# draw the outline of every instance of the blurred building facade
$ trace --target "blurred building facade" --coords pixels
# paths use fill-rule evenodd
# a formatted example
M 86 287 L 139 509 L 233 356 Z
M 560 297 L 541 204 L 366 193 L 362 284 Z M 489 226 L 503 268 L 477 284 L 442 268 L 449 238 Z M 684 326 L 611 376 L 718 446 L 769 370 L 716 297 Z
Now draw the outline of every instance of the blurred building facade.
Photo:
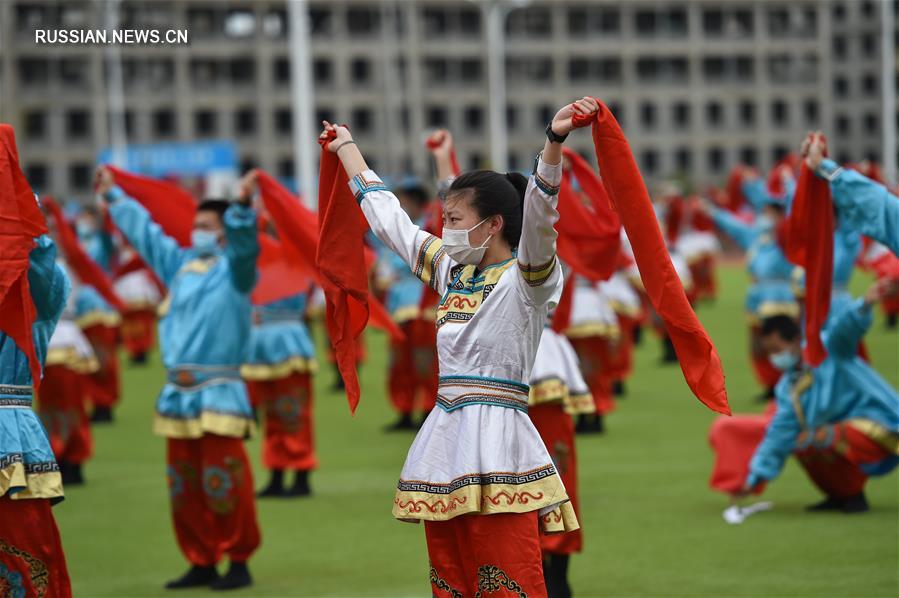
M 822 128 L 831 136 L 831 153 L 839 160 L 881 159 L 883 127 L 899 127 L 899 110 L 889 122 L 881 122 L 881 16 L 879 1 L 823 1 L 811 0 L 579 1 L 557 0 L 511 5 L 506 21 L 506 124 L 509 135 L 508 168 L 527 170 L 542 144 L 543 130 L 561 102 L 588 94 L 604 98 L 623 125 L 645 177 L 652 183 L 673 176 L 701 185 L 722 182 L 731 166 L 740 162 L 765 168 L 796 146 L 807 129 Z M 463 168 L 489 167 L 488 69 L 484 2 L 328 0 L 308 2 L 316 118 L 348 123 L 374 168 L 388 176 L 413 172 L 427 178 L 432 170 L 422 140 L 432 128 L 448 126 L 455 135 Z M 231 138 L 240 147 L 241 171 L 256 165 L 280 176 L 294 177 L 287 8 L 284 1 L 126 0 L 120 3 L 120 28 L 188 29 L 189 46 L 122 46 L 120 51 L 125 97 L 125 128 L 128 143 Z M 15 125 L 28 177 L 36 189 L 61 196 L 87 197 L 97 150 L 110 144 L 104 46 L 34 45 L 34 29 L 103 28 L 105 2 L 11 0 L 0 2 L 0 120 Z M 589 137 L 572 138 L 576 150 L 590 151 Z

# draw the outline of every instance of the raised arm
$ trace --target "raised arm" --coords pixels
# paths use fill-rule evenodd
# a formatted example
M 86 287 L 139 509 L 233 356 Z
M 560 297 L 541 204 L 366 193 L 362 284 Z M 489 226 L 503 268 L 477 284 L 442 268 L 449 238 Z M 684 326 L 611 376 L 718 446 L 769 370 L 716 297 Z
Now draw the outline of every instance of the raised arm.
M 29 263 L 28 278 L 31 296 L 37 312 L 37 320 L 54 322 L 58 320 L 65 306 L 71 287 L 70 283 L 62 268 L 57 265 L 56 260 L 57 251 L 54 242 L 46 234 L 35 239 L 35 246 L 29 254 Z
M 236 289 L 243 293 L 249 293 L 257 283 L 257 259 L 260 252 L 258 238 L 256 212 L 250 207 L 240 204 L 233 204 L 226 212 L 224 218 L 225 237 L 227 241 L 225 251 L 228 258 L 232 282 Z
M 756 237 L 756 232 L 752 226 L 740 220 L 727 210 L 715 207 L 710 207 L 708 211 L 716 227 L 719 230 L 733 239 L 744 251 L 749 249 Z
M 850 358 L 857 354 L 858 344 L 870 328 L 873 320 L 871 307 L 880 295 L 870 293 L 864 298 L 859 298 L 847 305 L 841 310 L 831 314 L 826 327 L 822 332 L 822 338 L 829 354 L 837 357 Z
M 353 141 L 348 129 L 325 122 L 324 136 L 333 130 L 337 136 L 329 145 L 328 150 L 337 154 L 350 180 L 350 186 L 372 230 L 379 240 L 400 256 L 420 280 L 441 294 L 446 290 L 450 269 L 454 263 L 445 253 L 440 238 L 425 231 L 413 223 L 401 206 L 398 199 L 387 188 L 378 176 L 369 169 L 362 155 Z
M 127 196 L 124 191 L 113 183 L 111 175 L 106 169 L 101 167 L 96 174 L 97 191 L 107 202 L 111 218 L 118 228 L 147 264 L 166 285 L 170 284 L 184 260 L 184 251 L 175 240 L 165 234 L 161 227 L 153 221 L 149 213 L 139 202 Z
M 890 248 L 893 253 L 899 255 L 899 198 L 889 192 L 886 187 L 866 177 L 854 170 L 842 168 L 832 160 L 824 157 L 825 142 L 819 133 L 809 137 L 803 144 L 802 152 L 806 159 L 806 164 L 819 176 L 829 181 L 833 201 L 837 208 L 840 219 L 846 222 L 861 234 L 874 238 Z

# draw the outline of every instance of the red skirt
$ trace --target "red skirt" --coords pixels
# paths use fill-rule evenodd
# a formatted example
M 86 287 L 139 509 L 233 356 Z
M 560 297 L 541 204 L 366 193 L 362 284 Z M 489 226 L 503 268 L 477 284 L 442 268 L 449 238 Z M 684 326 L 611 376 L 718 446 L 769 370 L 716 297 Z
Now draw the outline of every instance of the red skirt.
M 121 385 L 118 352 L 119 328 L 101 325 L 93 325 L 82 330 L 90 342 L 99 362 L 100 369 L 95 373 L 91 375 L 92 386 L 91 391 L 91 398 L 95 407 L 110 408 L 117 404 L 120 398 Z
M 78 373 L 63 365 L 46 366 L 38 397 L 38 413 L 47 431 L 52 449 L 58 461 L 74 464 L 84 463 L 92 454 L 92 437 L 89 418 L 85 407 L 90 398 L 90 375 Z
M 3 495 L 0 499 L 0 596 L 22 597 L 67 598 L 72 595 L 67 567 L 58 529 L 48 499 L 29 499 L 15 500 Z
M 155 339 L 154 330 L 156 323 L 156 312 L 154 308 L 129 309 L 122 313 L 121 335 L 124 346 L 129 355 L 134 356 L 147 353 L 153 348 Z
M 577 463 L 575 445 L 575 432 L 573 420 L 565 411 L 561 403 L 529 406 L 528 414 L 541 437 L 559 473 L 579 521 Z M 548 534 L 541 534 L 541 548 L 543 552 L 557 554 L 570 554 L 582 551 L 583 535 L 580 528 L 571 532 Z
M 537 511 L 527 513 L 503 513 L 487 515 L 461 515 L 446 521 L 424 521 L 430 566 L 430 579 L 433 597 L 448 598 L 483 596 L 540 598 L 547 596 L 543 573 L 539 536 Z

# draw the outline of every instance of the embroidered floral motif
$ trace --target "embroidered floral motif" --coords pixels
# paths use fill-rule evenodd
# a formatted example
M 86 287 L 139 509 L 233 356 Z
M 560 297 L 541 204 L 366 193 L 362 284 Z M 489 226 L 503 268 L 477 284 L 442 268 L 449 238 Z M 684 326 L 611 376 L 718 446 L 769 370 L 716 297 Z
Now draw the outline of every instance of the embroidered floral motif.
M 519 598 L 527 598 L 527 594 L 523 589 L 520 584 L 510 578 L 504 571 L 493 565 L 484 565 L 478 568 L 478 591 L 475 595 L 475 598 L 480 598 L 486 593 L 492 593 L 497 592 L 504 588 L 511 592 L 516 593 Z
M 204 492 L 209 496 L 216 499 L 220 499 L 225 497 L 233 486 L 233 482 L 228 471 L 220 467 L 211 466 L 204 469 L 203 482 Z
M 170 499 L 175 500 L 183 494 L 184 490 L 184 479 L 177 470 L 174 465 L 169 465 L 166 471 L 168 482 Z
M 30 583 L 37 597 L 42 598 L 46 594 L 49 583 L 49 574 L 46 564 L 29 554 L 0 540 L 0 552 L 5 553 L 22 560 L 27 565 Z M 22 575 L 18 572 L 12 571 L 0 562 L 0 595 L 16 598 L 24 598 L 26 594 L 24 587 Z
M 452 598 L 464 598 L 463 594 L 457 590 L 453 589 L 444 579 L 440 578 L 435 568 L 432 566 L 429 572 L 430 581 L 435 590 L 443 590 L 449 592 Z
M 420 513 L 425 507 L 430 513 L 435 513 L 439 510 L 443 514 L 455 510 L 458 506 L 466 504 L 467 497 L 454 497 L 447 503 L 442 500 L 438 500 L 430 504 L 424 500 L 412 500 L 404 502 L 397 498 L 394 501 L 397 506 L 402 509 L 407 509 L 413 513 Z
M 511 494 L 505 491 L 502 491 L 493 496 L 488 495 L 484 495 L 482 499 L 482 504 L 486 504 L 486 501 L 490 501 L 493 505 L 499 505 L 504 497 L 508 506 L 516 503 L 527 504 L 532 500 L 541 500 L 544 496 L 543 492 L 539 492 L 535 495 L 525 491 Z

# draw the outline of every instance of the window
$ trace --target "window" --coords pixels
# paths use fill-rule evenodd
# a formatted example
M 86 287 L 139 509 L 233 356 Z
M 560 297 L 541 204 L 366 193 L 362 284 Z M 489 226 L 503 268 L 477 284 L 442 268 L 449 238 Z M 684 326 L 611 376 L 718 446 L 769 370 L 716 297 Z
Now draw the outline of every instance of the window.
M 255 33 L 256 23 L 255 14 L 250 10 L 240 9 L 230 11 L 226 16 L 224 22 L 224 32 L 227 37 L 236 39 L 252 37 Z
M 234 123 L 236 131 L 240 135 L 253 135 L 256 131 L 256 112 L 251 108 L 244 108 L 236 111 L 234 115 Z
M 739 159 L 740 163 L 750 166 L 754 166 L 757 165 L 758 159 L 758 153 L 756 148 L 751 146 L 745 146 L 740 148 L 739 153 Z
M 786 156 L 791 152 L 790 148 L 782 145 L 777 145 L 772 148 L 771 153 L 771 159 L 772 163 L 776 163 L 782 160 Z
M 294 175 L 294 163 L 293 159 L 289 158 L 284 158 L 279 160 L 277 169 L 279 178 L 293 179 Z
M 353 130 L 364 134 L 369 133 L 374 129 L 374 120 L 372 114 L 372 110 L 368 108 L 356 108 L 352 111 L 351 120 Z
M 442 8 L 425 8 L 422 14 L 422 18 L 424 26 L 424 31 L 425 37 L 440 36 L 446 34 L 449 30 L 449 15 L 447 10 Z
M 377 32 L 379 28 L 379 14 L 375 8 L 367 8 L 357 7 L 351 8 L 347 11 L 347 29 L 350 34 L 355 35 L 371 35 Z
M 71 110 L 66 113 L 66 138 L 86 140 L 90 135 L 91 123 L 90 113 L 85 110 Z
M 803 102 L 803 112 L 806 123 L 809 127 L 814 127 L 818 126 L 820 115 L 819 105 L 817 100 L 809 99 Z
M 194 129 L 196 134 L 203 137 L 214 136 L 217 134 L 217 116 L 215 112 L 211 110 L 200 110 L 194 113 Z
M 250 155 L 246 155 L 241 158 L 240 164 L 240 168 L 239 172 L 246 172 L 253 169 L 257 167 L 257 160 L 255 156 Z
M 484 126 L 483 110 L 477 106 L 471 106 L 466 108 L 464 114 L 465 125 L 468 130 L 473 131 L 478 131 Z
M 483 168 L 484 164 L 484 158 L 480 153 L 476 152 L 472 152 L 469 156 L 468 164 L 471 170 L 475 170 Z
M 706 103 L 706 120 L 709 125 L 715 127 L 719 127 L 723 124 L 724 118 L 724 110 L 722 104 L 716 101 Z
M 37 163 L 33 163 L 27 166 L 24 173 L 27 181 L 36 192 L 40 192 L 48 187 L 48 170 L 45 165 Z
M 656 150 L 644 150 L 641 154 L 641 158 L 642 170 L 648 174 L 651 175 L 657 171 L 659 165 L 658 162 L 658 154 Z
M 542 130 L 552 121 L 552 119 L 556 112 L 553 106 L 545 104 L 538 107 L 537 112 L 537 121 L 536 126 Z
M 835 119 L 835 127 L 838 133 L 843 136 L 850 134 L 851 130 L 851 122 L 848 116 L 844 114 L 838 114 Z
M 310 32 L 311 36 L 322 36 L 331 34 L 333 22 L 331 10 L 327 8 L 315 7 L 310 7 L 309 12 Z
M 275 111 L 274 120 L 275 132 L 282 135 L 289 135 L 292 129 L 292 111 L 288 108 L 280 108 Z
M 190 72 L 192 83 L 198 87 L 204 87 L 217 83 L 221 76 L 221 68 L 219 62 L 211 59 L 192 59 L 190 63 Z
M 677 129 L 682 129 L 689 128 L 691 119 L 691 106 L 685 102 L 678 102 L 672 105 L 672 121 Z
M 289 84 L 291 76 L 290 63 L 289 59 L 286 57 L 279 57 L 274 60 L 272 67 L 273 79 L 276 84 L 284 85 Z M 315 84 L 319 82 L 319 78 L 315 75 L 314 80 Z
M 29 111 L 24 116 L 25 139 L 40 139 L 45 137 L 47 130 L 47 122 L 46 113 L 42 111 Z
M 519 170 L 519 155 L 515 152 L 509 152 L 507 158 L 507 166 L 510 172 Z
M 703 12 L 703 30 L 706 35 L 711 36 L 722 36 L 724 33 L 724 12 L 719 8 L 714 9 L 708 9 Z
M 338 122 L 334 111 L 328 108 L 320 108 L 320 107 L 316 109 L 316 122 L 326 121 L 334 123 L 334 122 Z
M 537 38 L 545 38 L 550 36 L 552 31 L 552 14 L 548 8 L 536 6 L 527 6 L 523 8 L 514 9 L 509 13 L 506 23 L 506 31 L 510 37 L 526 38 L 530 39 Z
M 371 71 L 370 62 L 366 59 L 360 58 L 352 59 L 351 66 L 351 77 L 353 83 L 370 83 Z
M 175 121 L 176 117 L 174 111 L 167 109 L 161 109 L 153 112 L 152 117 L 153 131 L 156 136 L 163 137 L 169 137 L 174 135 L 176 126 Z
M 544 84 L 552 82 L 553 74 L 553 62 L 551 58 L 540 56 L 531 56 L 529 57 L 510 57 L 506 59 L 506 79 L 511 84 Z
M 771 117 L 772 123 L 779 126 L 788 124 L 789 120 L 789 107 L 787 103 L 782 100 L 774 100 L 771 104 Z
M 638 34 L 642 36 L 652 36 L 656 34 L 657 25 L 655 12 L 651 10 L 641 10 L 636 12 L 635 17 L 635 28 Z
M 656 106 L 650 103 L 643 103 L 640 108 L 641 114 L 641 123 L 643 127 L 648 130 L 654 129 L 656 124 Z
M 723 148 L 716 146 L 708 148 L 707 157 L 707 163 L 709 170 L 715 173 L 719 173 L 723 168 L 725 164 L 725 152 Z
M 862 80 L 862 88 L 866 94 L 876 94 L 878 91 L 878 78 L 875 76 L 870 74 L 864 76 Z
M 686 83 L 689 78 L 689 67 L 686 57 L 668 57 L 664 58 L 654 57 L 639 57 L 636 63 L 637 76 L 640 81 L 644 83 L 657 83 L 661 82 L 672 83 Z
M 880 134 L 879 119 L 876 113 L 869 113 L 864 116 L 863 122 L 865 131 L 870 134 Z
M 750 101 L 745 100 L 740 102 L 739 107 L 740 121 L 742 125 L 747 126 L 755 125 L 756 115 L 755 104 Z
M 838 97 L 844 98 L 849 95 L 849 83 L 847 78 L 840 76 L 834 78 L 833 86 L 834 94 Z
M 506 125 L 508 129 L 512 129 L 517 128 L 518 124 L 519 116 L 519 111 L 517 107 L 513 105 L 506 105 Z
M 252 58 L 238 58 L 230 61 L 230 77 L 233 84 L 240 85 L 250 85 L 254 83 L 255 79 L 255 64 Z
M 692 151 L 687 147 L 680 147 L 675 152 L 675 160 L 676 170 L 681 173 L 689 173 L 692 169 Z
M 841 36 L 834 36 L 832 43 L 832 48 L 833 54 L 836 59 L 841 60 L 846 58 L 848 53 L 847 50 L 847 41 L 845 37 Z
M 92 169 L 91 164 L 80 163 L 76 164 L 72 164 L 69 168 L 69 186 L 76 191 L 84 191 L 90 188 L 92 180 Z
M 445 127 L 449 125 L 447 108 L 442 107 L 432 106 L 427 109 L 427 126 L 432 128 Z
M 60 81 L 67 87 L 86 86 L 88 83 L 89 76 L 87 59 L 81 58 L 63 58 L 59 64 Z
M 616 8 L 604 8 L 592 6 L 569 7 L 568 14 L 568 31 L 572 36 L 581 37 L 598 34 L 615 34 L 620 32 L 620 11 Z
M 49 84 L 50 76 L 49 60 L 41 58 L 21 58 L 18 62 L 18 72 L 19 80 L 23 86 L 43 86 Z
M 480 82 L 482 75 L 482 62 L 478 59 L 462 59 L 458 64 L 459 72 L 461 81 L 471 83 Z

